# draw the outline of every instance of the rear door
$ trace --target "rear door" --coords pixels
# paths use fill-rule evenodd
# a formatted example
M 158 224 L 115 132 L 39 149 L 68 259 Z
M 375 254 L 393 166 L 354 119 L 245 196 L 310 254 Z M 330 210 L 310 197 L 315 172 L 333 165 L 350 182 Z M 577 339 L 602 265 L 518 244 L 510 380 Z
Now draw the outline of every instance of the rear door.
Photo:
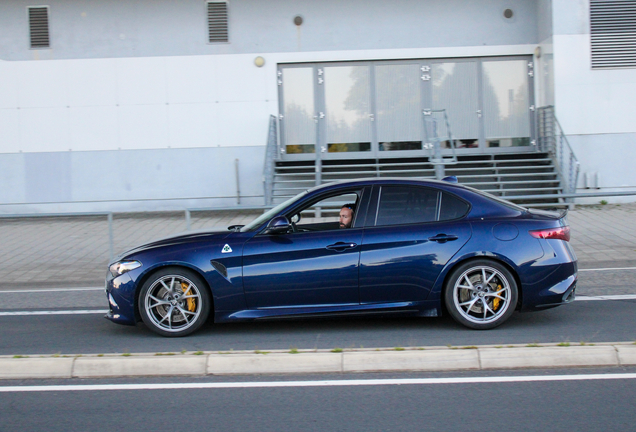
M 360 300 L 362 304 L 414 301 L 422 301 L 426 299 L 435 281 L 445 265 L 469 239 L 471 235 L 471 226 L 462 219 L 468 213 L 469 205 L 453 195 L 434 188 L 406 185 L 375 186 L 368 216 L 366 221 L 360 259 Z

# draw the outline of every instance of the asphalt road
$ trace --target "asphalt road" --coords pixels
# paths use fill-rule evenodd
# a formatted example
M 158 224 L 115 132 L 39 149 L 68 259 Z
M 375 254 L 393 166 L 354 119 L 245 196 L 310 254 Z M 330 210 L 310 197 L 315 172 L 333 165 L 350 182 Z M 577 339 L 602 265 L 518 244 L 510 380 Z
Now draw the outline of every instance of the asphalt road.
M 463 328 L 447 317 L 433 318 L 355 318 L 267 321 L 209 325 L 188 338 L 169 339 L 156 336 L 141 324 L 136 327 L 120 326 L 103 319 L 101 314 L 8 316 L 0 316 L 0 355 L 85 354 L 138 352 L 221 351 L 240 350 L 352 348 L 493 345 L 570 342 L 575 343 L 615 342 L 636 340 L 636 299 L 615 301 L 579 301 L 553 309 L 530 313 L 516 313 L 504 326 L 488 331 L 473 331 Z M 41 310 L 52 311 L 79 309 L 106 309 L 104 291 L 98 288 L 91 291 L 0 290 L 0 312 Z M 605 295 L 628 294 L 636 292 L 636 269 L 624 270 L 581 272 L 577 293 L 588 295 Z
M 636 340 L 636 300 L 614 301 L 578 301 L 558 308 L 532 313 L 516 313 L 504 326 L 488 331 L 476 331 L 465 329 L 447 317 L 435 318 L 355 318 L 310 320 L 253 322 L 208 325 L 197 333 L 185 338 L 164 338 L 156 335 L 141 325 L 134 327 L 116 325 L 95 314 L 82 315 L 10 316 L 0 317 L 1 336 L 0 355 L 75 354 L 142 352 L 217 351 L 285 349 L 312 349 L 441 346 L 495 345 L 560 342 L 580 343 L 611 342 Z
M 120 428 L 135 430 L 172 431 L 176 430 L 251 431 L 275 430 L 332 431 L 482 431 L 505 430 L 530 431 L 633 431 L 636 418 L 633 407 L 636 396 L 635 368 L 537 371 L 471 372 L 444 374 L 394 374 L 336 375 L 245 377 L 133 380 L 3 382 L 1 387 L 19 384 L 21 389 L 0 393 L 1 431 L 27 430 L 32 431 L 109 431 Z M 60 384 L 56 391 L 30 391 L 29 385 L 46 386 Z M 183 388 L 190 383 L 217 385 L 217 388 Z M 84 386 L 97 385 L 91 389 L 80 391 L 67 388 L 68 384 Z M 142 388 L 115 389 L 110 384 L 138 385 Z M 167 384 L 176 387 L 149 389 L 146 384 Z M 448 383 L 449 379 L 462 378 L 465 382 Z M 361 380 L 364 385 L 351 385 L 351 380 Z M 399 385 L 385 380 L 405 380 Z M 478 382 L 485 377 L 492 382 Z M 255 384 L 263 387 L 243 387 Z M 429 378 L 438 379 L 433 384 Z

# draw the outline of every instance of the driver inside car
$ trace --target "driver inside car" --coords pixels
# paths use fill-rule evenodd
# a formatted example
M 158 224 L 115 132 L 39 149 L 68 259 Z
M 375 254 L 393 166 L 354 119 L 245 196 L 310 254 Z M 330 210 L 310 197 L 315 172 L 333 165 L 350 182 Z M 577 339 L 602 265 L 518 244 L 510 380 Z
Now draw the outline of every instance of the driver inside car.
M 342 228 L 349 228 L 351 227 L 355 211 L 355 204 L 351 203 L 347 204 L 343 205 L 340 211 L 339 216 L 339 226 L 342 230 Z

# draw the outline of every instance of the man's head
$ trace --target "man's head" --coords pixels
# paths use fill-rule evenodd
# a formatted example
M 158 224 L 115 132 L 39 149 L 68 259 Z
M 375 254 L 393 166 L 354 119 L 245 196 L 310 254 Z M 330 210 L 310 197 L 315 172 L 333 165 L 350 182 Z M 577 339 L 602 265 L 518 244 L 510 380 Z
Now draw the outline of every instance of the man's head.
M 339 222 L 340 228 L 350 228 L 352 224 L 353 219 L 355 210 L 355 204 L 345 204 L 341 209 L 339 215 Z

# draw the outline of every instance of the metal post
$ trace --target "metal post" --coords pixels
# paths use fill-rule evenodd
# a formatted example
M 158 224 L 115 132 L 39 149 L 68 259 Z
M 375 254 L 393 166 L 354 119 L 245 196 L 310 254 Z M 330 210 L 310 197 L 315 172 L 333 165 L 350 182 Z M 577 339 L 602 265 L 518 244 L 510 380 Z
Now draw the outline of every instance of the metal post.
M 239 173 L 239 159 L 235 159 L 235 167 L 236 181 L 237 201 L 237 205 L 240 204 L 240 192 Z
M 114 258 L 114 245 L 113 224 L 113 216 L 112 212 L 108 212 L 108 218 L 109 240 L 109 253 L 111 262 Z
M 186 227 L 186 231 L 190 231 L 191 229 L 191 213 L 189 209 L 186 209 L 185 212 Z

